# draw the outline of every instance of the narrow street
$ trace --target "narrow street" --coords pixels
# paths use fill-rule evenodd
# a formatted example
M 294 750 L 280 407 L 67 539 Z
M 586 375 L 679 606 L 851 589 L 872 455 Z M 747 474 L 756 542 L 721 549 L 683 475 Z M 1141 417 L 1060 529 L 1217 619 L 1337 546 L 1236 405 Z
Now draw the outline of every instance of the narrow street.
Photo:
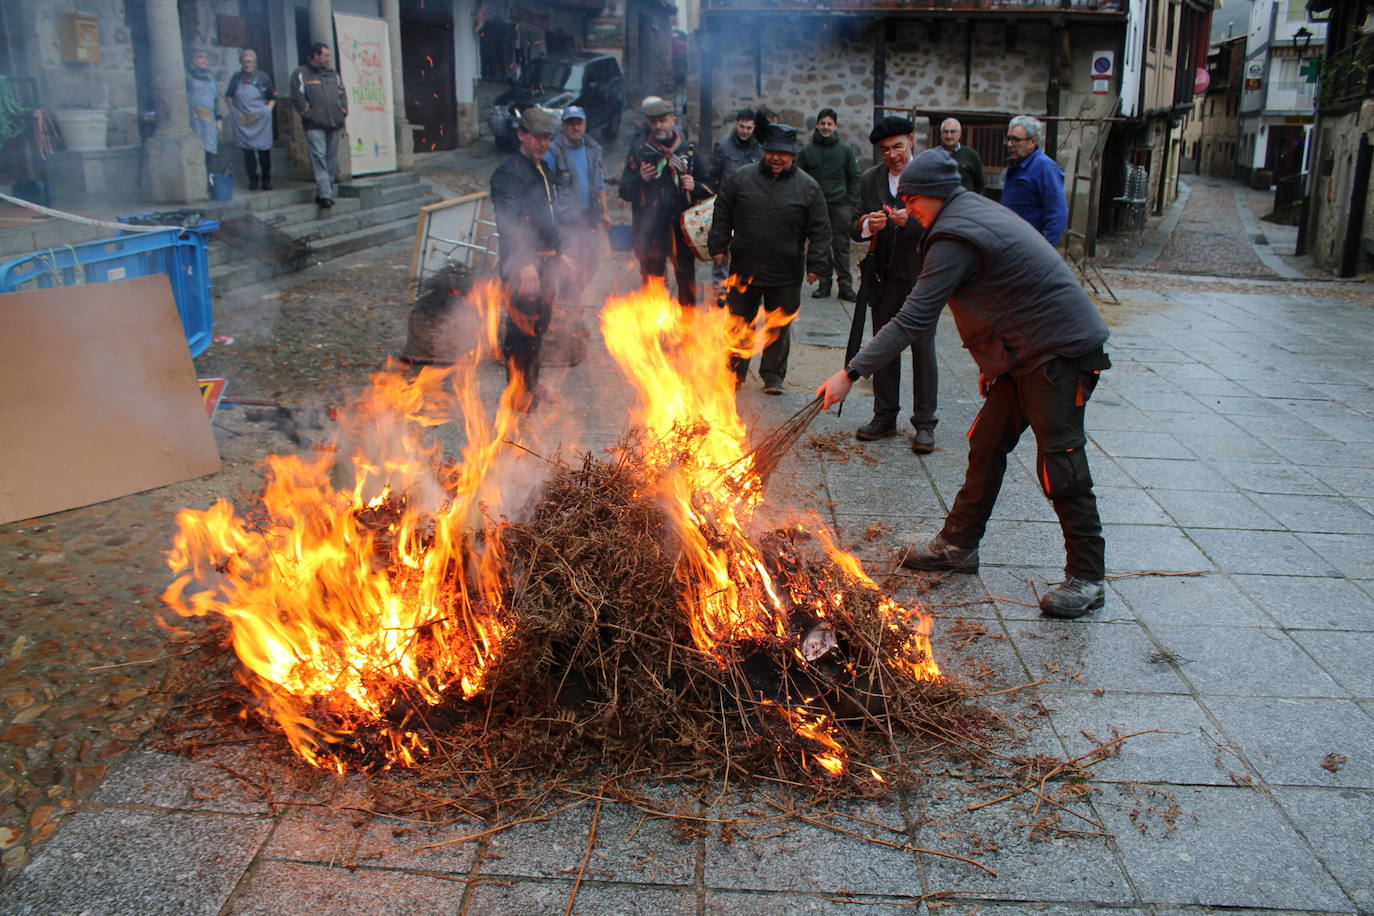
M 1032 796 L 970 811 L 976 774 L 952 760 L 918 789 L 839 804 L 833 821 L 779 820 L 733 786 L 678 786 L 677 802 L 704 826 L 689 831 L 620 802 L 551 798 L 545 817 L 493 833 L 475 819 L 437 825 L 377 816 L 372 800 L 396 774 L 327 776 L 249 739 L 184 756 L 151 746 L 154 724 L 177 705 L 178 646 L 158 623 L 176 511 L 226 498 L 247 506 L 260 490 L 266 454 L 300 451 L 327 434 L 326 412 L 361 389 L 405 344 L 410 243 L 361 252 L 326 270 L 236 292 L 220 305 L 215 333 L 230 339 L 195 360 L 199 376 L 228 378 L 227 397 L 275 406 L 223 405 L 213 423 L 222 473 L 0 528 L 0 851 L 0 913 L 578 913 L 1015 914 L 1374 913 L 1374 363 L 1374 291 L 1368 281 L 1333 283 L 1292 255 L 1293 229 L 1262 222 L 1264 198 L 1233 182 L 1186 176 L 1187 196 L 1135 238 L 1107 239 L 1098 266 L 1120 302 L 1100 298 L 1112 364 L 1088 407 L 1089 456 L 1106 531 L 1109 587 L 1106 609 L 1076 622 L 1040 618 L 1036 591 L 1061 578 L 1059 525 L 1035 481 L 1033 440 L 1018 448 L 984 544 L 980 575 L 894 576 L 893 551 L 936 531 L 964 476 L 966 431 L 978 409 L 977 373 L 947 314 L 939 324 L 940 418 L 934 454 L 914 456 L 906 435 L 859 445 L 851 435 L 871 415 L 871 394 L 860 386 L 842 411 L 821 414 L 769 483 L 768 503 L 817 511 L 877 579 L 896 582 L 935 616 L 934 651 L 944 671 L 979 688 L 1024 729 L 1030 752 L 1076 760 L 1109 738 L 1132 735 L 1076 785 L 1070 829 L 1029 830 L 1042 811 Z M 544 375 L 557 400 L 545 421 L 572 449 L 602 452 L 624 432 L 629 392 L 592 322 L 586 360 Z M 784 395 L 765 398 L 754 375 L 739 392 L 740 412 L 751 429 L 771 429 L 807 404 L 819 382 L 841 365 L 851 304 L 804 295 Z M 590 300 L 634 290 L 639 272 L 625 254 L 605 262 Z M 431 159 L 424 168 L 463 192 L 481 177 Z M 489 396 L 499 386 L 500 366 L 482 367 Z

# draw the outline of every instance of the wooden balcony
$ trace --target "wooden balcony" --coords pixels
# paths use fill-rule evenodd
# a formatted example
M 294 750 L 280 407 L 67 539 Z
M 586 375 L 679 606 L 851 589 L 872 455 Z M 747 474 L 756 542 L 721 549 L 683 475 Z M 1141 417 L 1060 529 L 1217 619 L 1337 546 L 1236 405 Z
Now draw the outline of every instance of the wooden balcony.
M 989 15 L 1068 15 L 1076 18 L 1086 15 L 1108 19 L 1125 19 L 1125 0 L 702 0 L 702 12 L 707 13 L 755 13 L 778 12 L 827 15 L 894 16 Z
M 1374 41 L 1374 37 L 1366 36 L 1359 39 L 1321 63 L 1319 105 L 1323 112 L 1334 112 L 1359 105 L 1366 98 L 1374 97 Z

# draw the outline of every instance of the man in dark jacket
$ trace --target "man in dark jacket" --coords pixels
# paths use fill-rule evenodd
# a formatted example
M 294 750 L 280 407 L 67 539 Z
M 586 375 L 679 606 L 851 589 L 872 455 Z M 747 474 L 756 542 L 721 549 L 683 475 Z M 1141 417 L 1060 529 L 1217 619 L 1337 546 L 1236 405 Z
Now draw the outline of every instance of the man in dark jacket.
M 960 186 L 957 164 L 943 149 L 932 149 L 917 155 L 902 173 L 898 190 L 912 216 L 926 227 L 922 273 L 898 315 L 817 392 L 827 407 L 844 399 L 854 381 L 893 359 L 910 340 L 930 326 L 948 301 L 963 341 L 981 370 L 980 388 L 986 400 L 969 432 L 968 473 L 940 533 L 924 545 L 913 545 L 901 553 L 900 563 L 911 569 L 974 572 L 978 567 L 978 546 L 993 510 L 1010 454 L 1029 424 L 1037 440 L 1036 474 L 1059 519 L 1066 547 L 1065 581 L 1040 598 L 1042 613 L 1056 618 L 1078 618 L 1105 604 L 1105 547 L 1085 451 L 1084 411 L 1102 370 L 1111 367 L 1103 348 L 1109 329 L 1063 260 L 1039 233 L 1009 210 Z
M 535 407 L 541 392 L 537 385 L 542 338 L 550 322 L 560 273 L 573 270 L 563 253 L 554 207 L 555 202 L 554 179 L 543 162 L 556 129 L 553 114 L 534 105 L 523 112 L 517 132 L 520 147 L 493 172 L 490 182 L 491 195 L 499 237 L 499 272 L 510 302 L 503 328 L 503 353 L 507 368 L 507 384 L 519 384 L 516 406 L 525 411 Z
M 761 304 L 770 313 L 780 310 L 789 322 L 778 329 L 778 337 L 763 349 L 759 370 L 767 394 L 782 394 L 790 346 L 790 319 L 799 310 L 802 277 L 813 283 L 828 269 L 830 225 L 824 198 L 817 181 L 794 167 L 798 152 L 795 128 L 773 124 L 763 142 L 764 158 L 761 164 L 740 169 L 728 177 L 716 200 L 707 246 L 717 266 L 729 258 L 733 274 L 728 284 L 727 305 L 731 312 L 752 326 Z M 731 366 L 741 384 L 748 373 L 748 359 L 731 356 Z
M 713 147 L 709 174 L 712 189 L 719 191 L 726 177 L 742 167 L 754 165 L 763 160 L 762 146 L 756 135 L 757 115 L 753 109 L 742 109 L 736 113 L 734 129 L 728 136 L 718 141 Z M 724 285 L 729 275 L 728 257 L 725 262 L 712 265 L 712 282 L 718 299 L 724 295 Z
M 730 135 L 718 141 L 713 147 L 709 172 L 711 186 L 717 189 L 721 187 L 725 178 L 734 171 L 744 166 L 758 163 L 763 157 L 762 147 L 755 135 L 756 120 L 754 110 L 742 109 L 735 115 L 735 126 Z
M 838 298 L 851 302 L 856 299 L 850 264 L 849 233 L 852 210 L 858 195 L 860 172 L 856 154 L 852 146 L 841 139 L 837 131 L 837 115 L 833 108 L 822 108 L 818 114 L 812 141 L 801 152 L 797 161 L 797 167 L 817 180 L 826 199 L 831 228 L 831 262 L 833 271 L 838 280 Z M 827 298 L 831 291 L 831 275 L 827 273 L 822 275 L 812 298 Z
M 920 245 L 925 229 L 910 216 L 896 193 L 899 176 L 911 160 L 914 143 L 914 124 L 906 118 L 891 116 L 883 118 L 869 135 L 883 161 L 865 171 L 860 182 L 860 205 L 850 230 L 853 240 L 868 243 L 869 252 L 861 264 L 863 275 L 862 301 L 855 308 L 871 308 L 873 333 L 877 334 L 900 310 L 921 269 Z M 911 343 L 913 391 L 911 423 L 915 429 L 912 447 L 919 455 L 934 451 L 934 431 L 937 424 L 938 372 L 935 350 L 935 322 Z M 897 434 L 897 420 L 900 410 L 901 354 L 873 373 L 874 409 L 873 419 L 855 432 L 858 440 L 871 441 Z
M 306 64 L 296 69 L 291 78 L 291 99 L 301 116 L 317 189 L 316 204 L 328 210 L 334 203 L 334 175 L 337 169 L 339 136 L 348 113 L 347 95 L 337 71 L 332 68 L 332 53 L 328 45 L 318 42 L 310 46 Z
M 982 195 L 985 189 L 985 177 L 981 158 L 975 149 L 962 144 L 962 125 L 957 119 L 952 117 L 944 120 L 940 127 L 940 138 L 942 147 L 951 154 L 959 168 L 961 184 L 964 188 Z
M 696 259 L 681 229 L 681 214 L 692 204 L 709 196 L 704 164 L 676 128 L 676 116 L 673 104 L 657 98 L 642 109 L 649 125 L 648 135 L 642 143 L 631 147 L 619 186 L 619 195 L 631 204 L 634 246 L 643 279 L 666 276 L 668 261 L 672 262 L 677 284 L 677 299 L 684 306 L 694 306 L 697 300 Z

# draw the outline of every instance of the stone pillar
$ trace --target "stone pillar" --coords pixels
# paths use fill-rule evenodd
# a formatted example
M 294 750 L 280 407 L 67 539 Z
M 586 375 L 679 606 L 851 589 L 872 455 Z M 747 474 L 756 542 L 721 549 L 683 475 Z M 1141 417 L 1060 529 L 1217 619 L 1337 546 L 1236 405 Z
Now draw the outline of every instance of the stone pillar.
M 310 0 L 309 7 L 310 42 L 322 42 L 329 45 L 337 58 L 337 51 L 334 47 L 334 30 L 332 18 L 332 0 Z
M 392 76 L 393 110 L 397 170 L 402 172 L 414 170 L 413 134 L 406 116 L 402 60 L 401 28 L 399 10 L 399 0 L 379 0 L 380 16 L 385 20 L 388 30 Z
M 207 179 L 202 141 L 190 130 L 185 68 L 177 0 L 147 0 L 146 8 L 152 81 L 154 85 L 154 105 L 158 118 L 156 132 L 144 143 L 154 201 L 174 203 L 208 200 Z

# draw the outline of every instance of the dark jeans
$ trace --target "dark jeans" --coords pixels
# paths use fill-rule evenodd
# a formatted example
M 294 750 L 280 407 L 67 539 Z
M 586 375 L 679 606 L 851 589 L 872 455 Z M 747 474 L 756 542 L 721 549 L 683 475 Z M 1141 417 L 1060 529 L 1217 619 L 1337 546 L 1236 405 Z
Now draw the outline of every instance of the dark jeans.
M 675 221 L 663 229 L 664 238 L 654 240 L 637 252 L 643 280 L 647 281 L 650 277 L 666 277 L 667 266 L 671 260 L 677 284 L 677 299 L 682 306 L 695 306 L 698 300 L 696 273 L 697 259 L 682 234 L 679 226 Z
M 933 325 L 911 343 L 913 390 L 911 423 L 915 428 L 933 430 L 938 422 L 936 415 L 938 396 L 938 368 L 935 349 L 936 325 Z M 874 419 L 886 426 L 895 426 L 900 409 L 901 359 L 900 355 L 873 374 L 874 398 Z M 910 290 L 911 282 L 890 281 L 881 285 L 872 306 L 873 331 L 874 335 L 897 314 Z
M 942 538 L 954 545 L 968 549 L 979 544 L 999 493 L 1009 454 L 1029 424 L 1037 440 L 1036 472 L 1038 480 L 1058 515 L 1066 547 L 1065 574 L 1090 581 L 1101 581 L 1105 574 L 1105 546 L 1085 450 L 1084 412 L 1101 370 L 1110 364 L 1099 351 L 1096 360 L 1056 358 L 1024 376 L 1003 375 L 992 381 L 984 404 L 969 431 L 969 454 L 966 478 L 942 529 Z
M 271 175 L 271 150 L 262 150 L 242 149 L 242 153 L 245 171 L 251 184 L 258 184 L 260 168 L 262 181 L 270 181 Z
M 801 285 L 767 286 L 748 284 L 741 290 L 732 284 L 727 294 L 726 305 L 732 313 L 751 325 L 756 319 L 761 302 L 766 312 L 773 312 L 781 309 L 784 315 L 795 316 L 800 306 Z M 781 384 L 785 379 L 790 348 L 790 323 L 778 329 L 778 338 L 765 347 L 760 357 L 759 373 L 765 384 Z M 730 366 L 739 381 L 743 381 L 748 373 L 749 359 L 730 356 Z
M 828 212 L 831 230 L 831 268 L 820 276 L 821 284 L 828 284 L 833 276 L 837 278 L 841 289 L 853 289 L 853 279 L 850 261 L 850 240 L 849 236 L 851 209 L 847 203 L 839 205 L 828 205 Z
M 556 281 L 554 260 L 539 260 L 537 265 L 541 281 L 541 292 L 533 297 L 515 293 L 516 285 L 513 279 L 507 283 L 509 306 L 504 319 L 502 352 L 507 366 L 507 383 L 516 373 L 522 377 L 527 390 L 532 392 L 537 384 L 540 368 L 539 357 L 543 336 L 551 321 Z

